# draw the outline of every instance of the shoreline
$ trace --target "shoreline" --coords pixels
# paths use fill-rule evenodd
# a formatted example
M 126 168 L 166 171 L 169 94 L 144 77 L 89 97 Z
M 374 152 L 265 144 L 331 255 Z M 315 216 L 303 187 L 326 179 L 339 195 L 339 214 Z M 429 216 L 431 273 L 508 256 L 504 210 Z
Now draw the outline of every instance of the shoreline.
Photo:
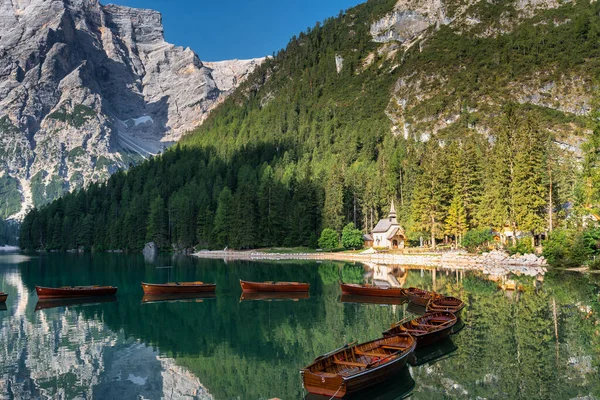
M 496 274 L 500 272 L 533 275 L 545 274 L 547 270 L 546 259 L 531 254 L 510 256 L 502 252 L 496 251 L 479 255 L 460 252 L 409 254 L 372 253 L 347 253 L 343 252 L 335 253 L 268 253 L 255 250 L 243 251 L 202 251 L 191 254 L 197 258 L 248 261 L 260 261 L 303 260 L 360 262 L 366 264 L 401 265 L 447 269 L 479 270 L 485 273 Z

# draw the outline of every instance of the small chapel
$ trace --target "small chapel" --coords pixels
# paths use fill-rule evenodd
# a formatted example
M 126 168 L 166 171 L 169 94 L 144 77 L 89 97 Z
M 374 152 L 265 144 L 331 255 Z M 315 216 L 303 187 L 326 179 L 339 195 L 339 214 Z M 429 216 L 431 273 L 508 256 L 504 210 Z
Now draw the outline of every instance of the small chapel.
M 394 203 L 392 199 L 390 210 L 388 217 L 380 220 L 374 228 L 372 232 L 363 236 L 365 247 L 396 249 L 400 249 L 404 248 L 406 238 L 404 230 L 397 221 L 397 216 Z

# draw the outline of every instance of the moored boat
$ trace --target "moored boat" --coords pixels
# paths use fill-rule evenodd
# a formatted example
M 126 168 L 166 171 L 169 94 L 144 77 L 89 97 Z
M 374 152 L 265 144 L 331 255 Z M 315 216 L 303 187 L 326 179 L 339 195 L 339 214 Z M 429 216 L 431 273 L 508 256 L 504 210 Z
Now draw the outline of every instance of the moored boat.
M 0 293 L 0 303 L 4 303 L 6 300 L 8 296 L 8 294 L 1 292 Z
M 272 281 L 258 282 L 253 282 L 240 280 L 240 284 L 243 292 L 305 292 L 309 291 L 310 286 L 308 283 L 292 282 L 276 282 Z
M 71 286 L 55 288 L 36 286 L 36 291 L 39 299 L 58 298 L 89 297 L 115 295 L 117 291 L 117 288 L 112 286 Z
M 427 312 L 445 311 L 450 312 L 458 316 L 462 310 L 465 306 L 465 303 L 461 300 L 457 298 L 453 297 L 441 297 L 431 301 L 427 307 Z
M 411 288 L 406 289 L 406 294 L 410 302 L 414 303 L 420 306 L 426 307 L 430 301 L 442 296 L 436 293 L 413 287 L 409 287 Z
M 288 300 L 297 301 L 302 299 L 306 299 L 310 298 L 309 292 L 242 292 L 240 299 L 240 301 L 263 300 L 267 301 Z
M 418 347 L 426 346 L 436 342 L 449 336 L 453 327 L 457 321 L 457 317 L 453 314 L 449 312 L 433 312 L 407 322 L 395 324 L 388 330 L 382 334 L 386 337 L 404 333 L 408 333 L 416 339 Z
M 357 284 L 339 283 L 343 294 L 348 295 L 372 296 L 385 297 L 396 297 L 400 298 L 405 296 L 404 290 L 402 288 L 398 288 L 388 287 L 390 288 L 376 286 L 376 285 L 361 284 Z
M 216 284 L 210 284 L 198 281 L 199 282 L 176 282 L 163 284 L 141 283 L 142 288 L 145 294 L 167 294 L 190 293 L 195 293 L 214 292 L 216 288 Z
M 304 388 L 310 393 L 340 398 L 360 391 L 384 381 L 398 373 L 406 364 L 409 356 L 414 350 L 416 346 L 416 341 L 411 335 L 403 333 L 389 337 L 381 338 L 360 344 L 348 345 L 317 358 L 312 364 L 301 370 Z

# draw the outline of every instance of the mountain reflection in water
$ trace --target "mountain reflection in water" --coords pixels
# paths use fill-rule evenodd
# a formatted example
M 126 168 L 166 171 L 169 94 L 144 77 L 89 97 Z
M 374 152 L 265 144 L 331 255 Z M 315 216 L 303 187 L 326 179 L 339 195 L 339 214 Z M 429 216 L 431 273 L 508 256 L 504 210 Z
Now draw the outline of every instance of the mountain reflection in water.
M 462 316 L 462 330 L 419 356 L 400 378 L 376 388 L 377 399 L 397 399 L 410 394 L 412 399 L 453 398 L 569 399 L 600 395 L 600 350 L 598 282 L 576 274 L 548 274 L 542 278 L 523 276 L 501 278 L 514 280 L 523 290 L 507 297 L 495 282 L 480 274 L 449 270 L 413 269 L 403 266 L 300 262 L 270 263 L 232 262 L 161 256 L 153 263 L 146 263 L 142 256 L 118 254 L 48 255 L 29 257 L 0 258 L 0 290 L 9 293 L 6 311 L 0 311 L 0 398 L 127 398 L 256 399 L 297 399 L 305 397 L 298 371 L 317 356 L 354 340 L 364 341 L 377 337 L 394 322 L 411 315 L 412 307 L 401 301 L 374 303 L 342 298 L 338 281 L 423 287 L 461 298 L 467 303 Z M 92 284 L 111 284 L 120 287 L 116 300 L 39 305 L 35 293 L 35 285 L 52 286 Z M 216 297 L 208 299 L 152 299 L 152 305 L 142 304 L 141 281 L 201 281 L 217 283 Z M 239 279 L 258 281 L 273 280 L 310 282 L 310 296 L 300 299 L 240 300 Z M 173 264 L 168 270 L 155 267 Z

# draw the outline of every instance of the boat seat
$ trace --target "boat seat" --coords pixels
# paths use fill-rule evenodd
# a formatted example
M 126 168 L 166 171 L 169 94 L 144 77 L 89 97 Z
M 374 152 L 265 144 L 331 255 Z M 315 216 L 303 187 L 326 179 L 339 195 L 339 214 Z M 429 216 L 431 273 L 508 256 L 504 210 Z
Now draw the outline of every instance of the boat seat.
M 357 349 L 355 352 L 356 354 L 361 355 L 372 357 L 387 357 L 389 354 L 363 351 Z
M 407 350 L 405 349 L 407 348 L 403 347 L 388 345 L 384 345 L 380 347 L 383 349 L 392 350 L 400 351 Z
M 354 362 L 345 361 L 341 361 L 336 359 L 333 361 L 335 364 L 342 365 L 358 367 L 366 368 L 367 366 L 367 364 Z

